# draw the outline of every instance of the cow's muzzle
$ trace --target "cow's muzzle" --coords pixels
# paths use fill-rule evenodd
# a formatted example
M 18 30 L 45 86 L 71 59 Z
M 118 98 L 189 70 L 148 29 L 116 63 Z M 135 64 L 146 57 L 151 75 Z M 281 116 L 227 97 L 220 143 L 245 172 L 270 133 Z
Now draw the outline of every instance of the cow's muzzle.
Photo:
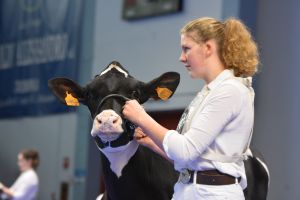
M 103 148 L 108 146 L 115 147 L 121 146 L 126 144 L 133 139 L 134 132 L 137 126 L 133 124 L 133 123 L 126 119 L 123 119 L 124 125 L 125 125 L 125 129 L 121 135 L 120 135 L 116 138 L 115 139 L 113 135 L 111 135 L 111 139 L 105 138 L 104 134 L 103 136 L 99 138 L 94 135 L 92 130 L 92 135 L 96 140 L 98 147 Z M 120 116 L 113 115 L 109 116 L 105 116 L 105 112 L 102 112 L 96 116 L 94 120 L 94 121 L 97 120 L 99 124 L 100 122 L 103 123 L 101 120 L 102 117 L 106 119 L 107 122 L 109 122 L 109 126 L 114 126 L 114 123 L 118 121 Z M 117 98 L 121 99 L 125 101 L 131 100 L 129 98 L 119 94 L 111 94 L 106 96 L 102 99 L 97 107 L 97 113 L 100 111 L 105 101 L 106 101 L 110 98 Z M 105 130 L 104 130 L 106 127 L 102 125 L 103 132 L 105 132 Z M 110 128 L 107 125 L 108 129 Z

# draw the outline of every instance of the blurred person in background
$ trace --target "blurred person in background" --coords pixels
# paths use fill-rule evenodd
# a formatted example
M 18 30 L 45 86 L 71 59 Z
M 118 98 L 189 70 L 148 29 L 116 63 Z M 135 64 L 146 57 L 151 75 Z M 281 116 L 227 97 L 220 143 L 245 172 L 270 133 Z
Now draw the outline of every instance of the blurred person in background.
M 35 150 L 30 149 L 26 149 L 21 151 L 18 155 L 18 165 L 21 173 L 20 175 L 11 187 L 8 187 L 4 186 L 0 181 L 0 199 L 3 200 L 32 200 L 36 199 L 36 197 L 38 190 L 39 184 L 39 180 L 36 171 L 35 171 L 39 164 L 39 155 L 37 151 Z

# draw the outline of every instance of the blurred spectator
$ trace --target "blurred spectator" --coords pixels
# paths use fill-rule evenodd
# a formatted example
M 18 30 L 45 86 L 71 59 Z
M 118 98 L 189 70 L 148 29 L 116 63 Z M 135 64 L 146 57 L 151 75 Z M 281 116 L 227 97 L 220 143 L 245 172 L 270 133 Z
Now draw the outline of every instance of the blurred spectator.
M 0 199 L 3 200 L 7 200 L 5 199 L 14 200 L 34 200 L 36 197 L 38 191 L 38 187 L 39 183 L 38 177 L 35 171 L 39 164 L 39 156 L 37 151 L 35 150 L 29 149 L 25 149 L 18 154 L 18 165 L 21 173 L 20 175 L 11 187 L 9 188 L 5 186 L 0 182 L 0 192 L 1 190 Z

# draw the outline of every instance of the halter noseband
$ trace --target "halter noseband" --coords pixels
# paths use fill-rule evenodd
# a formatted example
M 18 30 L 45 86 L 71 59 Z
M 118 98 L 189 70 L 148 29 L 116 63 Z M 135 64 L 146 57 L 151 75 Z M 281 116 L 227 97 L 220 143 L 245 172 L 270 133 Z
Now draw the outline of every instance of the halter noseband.
M 121 134 L 121 136 L 117 139 L 113 141 L 107 142 L 102 142 L 102 141 L 99 137 L 95 137 L 96 142 L 99 148 L 104 148 L 108 146 L 112 147 L 116 147 L 121 146 L 126 144 L 125 142 L 129 142 L 127 141 L 123 142 L 122 139 L 123 141 L 126 136 L 129 141 L 131 141 L 133 138 L 134 132 L 136 128 L 136 125 L 126 119 L 124 119 L 125 125 L 127 130 L 126 133 L 128 134 Z M 111 94 L 106 96 L 100 101 L 100 102 L 97 107 L 96 111 L 98 112 L 99 110 L 102 106 L 105 101 L 110 98 L 119 98 L 125 100 L 123 101 L 128 101 L 132 99 L 119 94 Z

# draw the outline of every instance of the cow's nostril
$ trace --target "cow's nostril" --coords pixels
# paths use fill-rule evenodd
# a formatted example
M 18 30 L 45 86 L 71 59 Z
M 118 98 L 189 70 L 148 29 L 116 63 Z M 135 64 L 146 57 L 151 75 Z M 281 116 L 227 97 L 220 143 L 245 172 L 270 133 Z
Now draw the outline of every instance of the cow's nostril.
M 102 120 L 98 118 L 97 119 L 98 123 L 102 124 Z

